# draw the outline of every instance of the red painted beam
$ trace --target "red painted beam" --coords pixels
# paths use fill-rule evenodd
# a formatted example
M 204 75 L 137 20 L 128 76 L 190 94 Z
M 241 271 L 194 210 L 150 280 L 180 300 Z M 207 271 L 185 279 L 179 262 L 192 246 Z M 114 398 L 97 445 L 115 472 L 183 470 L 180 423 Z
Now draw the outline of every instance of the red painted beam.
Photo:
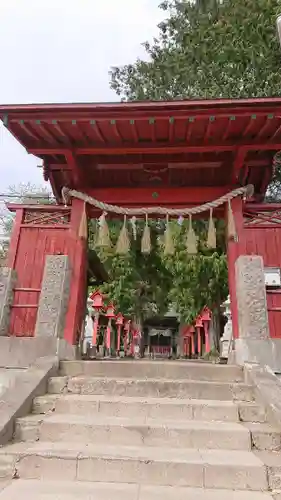
M 13 105 L 0 106 L 0 116 L 8 113 L 12 115 L 12 118 L 22 118 L 31 114 L 34 118 L 46 117 L 51 114 L 51 118 L 56 117 L 61 117 L 65 115 L 70 115 L 73 119 L 80 114 L 84 117 L 88 115 L 92 118 L 99 114 L 105 115 L 109 115 L 109 118 L 114 118 L 113 113 L 123 115 L 127 113 L 133 118 L 132 114 L 141 113 L 147 114 L 152 112 L 154 117 L 157 112 L 174 113 L 172 116 L 180 112 L 208 112 L 214 115 L 214 110 L 234 114 L 241 112 L 255 113 L 257 116 L 259 112 L 272 113 L 281 109 L 281 102 L 280 98 L 258 98 L 254 99 L 243 99 L 239 100 L 227 99 L 205 100 L 198 100 L 162 102 L 122 103 L 73 104 Z
M 153 172 L 153 170 L 161 172 L 163 170 L 170 169 L 178 169 L 182 170 L 186 169 L 190 170 L 191 169 L 203 169 L 214 168 L 216 169 L 222 167 L 222 162 L 189 162 L 183 163 L 185 162 L 178 163 L 170 163 L 166 165 L 158 164 L 158 165 L 154 163 L 151 167 L 151 172 Z M 150 168 L 150 164 L 148 163 L 146 164 L 140 163 L 138 164 L 98 164 L 93 167 L 97 170 L 104 170 L 102 171 L 111 170 L 126 170 L 131 171 L 147 169 L 147 172 Z
M 247 212 L 257 213 L 258 212 L 266 212 L 281 211 L 281 203 L 249 203 L 251 202 L 244 204 L 244 211 Z
M 107 156 L 114 155 L 145 154 L 180 154 L 186 152 L 192 152 L 196 153 L 205 152 L 234 151 L 242 147 L 246 150 L 251 151 L 274 150 L 281 149 L 281 142 L 264 144 L 259 142 L 238 141 L 233 143 L 217 144 L 208 144 L 202 145 L 202 143 L 195 145 L 182 145 L 174 146 L 173 144 L 152 146 L 149 144 L 144 144 L 140 146 L 132 146 L 124 145 L 121 147 L 97 147 L 77 148 L 73 150 L 76 155 L 103 155 Z M 36 156 L 45 155 L 67 155 L 72 151 L 68 150 L 55 148 L 45 148 L 32 148 L 28 149 L 28 152 Z
M 65 154 L 64 153 L 67 163 L 71 168 L 73 179 L 75 186 L 78 187 L 81 185 L 82 180 L 81 171 L 78 166 L 76 157 L 72 151 L 71 150 L 67 150 Z
M 60 212 L 65 213 L 63 212 L 69 213 L 70 209 L 70 207 L 65 207 L 62 205 L 58 205 L 54 204 L 50 205 L 46 205 L 34 204 L 30 205 L 26 204 L 22 204 L 6 203 L 6 205 L 7 209 L 11 212 L 15 212 L 22 209 L 25 210 L 37 212 Z
M 189 188 L 158 188 L 153 189 L 149 188 L 109 188 L 85 189 L 84 192 L 98 200 L 111 204 L 122 206 L 164 206 L 175 205 L 186 206 L 200 204 L 217 199 L 233 189 L 233 186 L 227 186 L 225 187 L 221 187 L 199 188 L 195 187 Z

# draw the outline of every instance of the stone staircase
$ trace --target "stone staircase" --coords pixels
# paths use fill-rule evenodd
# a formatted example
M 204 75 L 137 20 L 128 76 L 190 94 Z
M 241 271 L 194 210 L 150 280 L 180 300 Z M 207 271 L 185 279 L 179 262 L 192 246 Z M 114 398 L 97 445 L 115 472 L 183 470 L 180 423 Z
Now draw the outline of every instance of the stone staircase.
M 0 500 L 36 499 L 83 500 L 211 500 L 281 500 L 281 480 L 281 432 L 267 424 L 265 410 L 255 402 L 253 388 L 244 383 L 243 372 L 239 367 L 195 362 L 144 361 L 62 362 L 59 376 L 49 380 L 49 393 L 34 400 L 33 413 L 16 421 L 14 442 L 0 449 L 0 473 L 2 488 Z

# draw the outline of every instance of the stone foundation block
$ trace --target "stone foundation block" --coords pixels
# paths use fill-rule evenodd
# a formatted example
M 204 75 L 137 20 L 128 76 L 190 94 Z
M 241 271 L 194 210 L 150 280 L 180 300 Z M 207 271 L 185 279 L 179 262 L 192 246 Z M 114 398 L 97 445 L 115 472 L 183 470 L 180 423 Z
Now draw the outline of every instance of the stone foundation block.
M 13 302 L 13 290 L 15 286 L 16 282 L 16 271 L 11 269 L 7 267 L 0 267 L 0 336 L 5 336 L 9 334 L 9 327 L 11 307 Z
M 69 260 L 68 256 L 64 255 L 47 255 L 46 259 L 43 278 L 36 324 L 35 331 L 35 336 L 63 338 L 65 321 L 68 306 L 70 290 L 70 277 L 71 279 Z

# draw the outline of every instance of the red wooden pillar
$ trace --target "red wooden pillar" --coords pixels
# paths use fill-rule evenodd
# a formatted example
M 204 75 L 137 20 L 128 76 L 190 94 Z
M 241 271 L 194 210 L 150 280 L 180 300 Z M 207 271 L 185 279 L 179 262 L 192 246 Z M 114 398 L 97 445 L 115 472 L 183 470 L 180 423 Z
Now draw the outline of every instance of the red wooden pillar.
M 246 253 L 245 241 L 245 237 L 243 215 L 243 200 L 239 197 L 232 200 L 231 204 L 234 217 L 237 236 L 237 240 L 228 240 L 227 245 L 228 276 L 229 286 L 229 291 L 231 302 L 231 308 L 233 331 L 233 338 L 239 338 L 238 321 L 238 314 L 236 292 L 235 267 L 235 263 L 238 257 Z M 226 225 L 228 221 L 228 209 L 226 212 Z
M 71 281 L 70 296 L 65 328 L 64 335 L 65 340 L 72 344 L 76 343 L 77 338 L 81 332 L 82 325 L 86 310 L 87 290 L 87 269 L 88 265 L 87 258 L 87 242 L 78 236 L 81 221 L 84 209 L 84 202 L 74 198 L 72 202 L 69 239 L 68 242 L 68 254 L 70 258 L 71 266 Z

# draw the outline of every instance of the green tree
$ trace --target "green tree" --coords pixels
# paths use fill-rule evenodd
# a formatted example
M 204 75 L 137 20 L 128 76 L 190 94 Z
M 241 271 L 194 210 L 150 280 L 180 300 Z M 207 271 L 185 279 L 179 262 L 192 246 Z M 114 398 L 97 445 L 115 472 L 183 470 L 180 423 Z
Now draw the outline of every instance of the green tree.
M 95 238 L 97 227 L 95 223 L 91 224 L 90 228 L 89 247 L 97 249 L 99 256 L 108 270 L 110 275 L 110 281 L 102 286 L 102 290 L 115 304 L 118 310 L 122 312 L 125 316 L 133 317 L 137 324 L 142 325 L 145 319 L 155 314 L 164 314 L 168 306 L 168 295 L 171 285 L 172 276 L 166 266 L 161 254 L 158 243 L 159 234 L 162 229 L 158 221 L 150 221 L 151 239 L 152 248 L 150 255 L 143 255 L 141 252 L 141 237 L 144 225 L 140 220 L 137 225 L 137 236 L 135 241 L 132 232 L 130 235 L 131 247 L 128 255 L 122 256 L 116 255 L 114 249 L 122 224 L 120 221 L 112 220 L 109 222 L 112 244 L 112 250 L 107 250 L 96 248 L 95 243 Z
M 110 73 L 110 87 L 124 100 L 161 100 L 195 98 L 229 98 L 256 97 L 280 95 L 281 71 L 280 63 L 281 56 L 276 29 L 276 18 L 281 9 L 281 0 L 209 0 L 164 0 L 159 7 L 168 14 L 166 19 L 160 23 L 158 36 L 151 42 L 143 43 L 147 56 L 146 60 L 139 59 L 122 67 L 113 67 Z M 216 252 L 209 252 L 204 245 L 206 237 L 206 223 L 203 221 L 194 223 L 199 237 L 199 254 L 194 257 L 187 256 L 184 242 L 185 238 L 183 228 L 173 227 L 176 244 L 175 255 L 167 258 L 162 256 L 165 269 L 172 277 L 168 290 L 168 302 L 173 303 L 182 320 L 190 323 L 206 303 L 217 314 L 221 303 L 226 297 L 228 292 L 224 229 L 221 223 L 217 223 L 218 245 Z M 274 181 L 269 192 L 270 200 L 276 200 L 280 193 L 281 175 L 277 167 Z M 128 298 L 130 303 L 130 292 Z
M 111 68 L 111 88 L 125 100 L 152 100 L 167 99 L 237 97 L 269 96 L 280 95 L 280 50 L 276 30 L 276 18 L 281 8 L 280 0 L 202 0 L 193 2 L 184 0 L 165 0 L 159 7 L 167 13 L 167 18 L 159 24 L 159 33 L 152 43 L 145 42 L 144 46 L 149 59 L 145 61 L 139 59 L 133 63 L 120 67 Z

